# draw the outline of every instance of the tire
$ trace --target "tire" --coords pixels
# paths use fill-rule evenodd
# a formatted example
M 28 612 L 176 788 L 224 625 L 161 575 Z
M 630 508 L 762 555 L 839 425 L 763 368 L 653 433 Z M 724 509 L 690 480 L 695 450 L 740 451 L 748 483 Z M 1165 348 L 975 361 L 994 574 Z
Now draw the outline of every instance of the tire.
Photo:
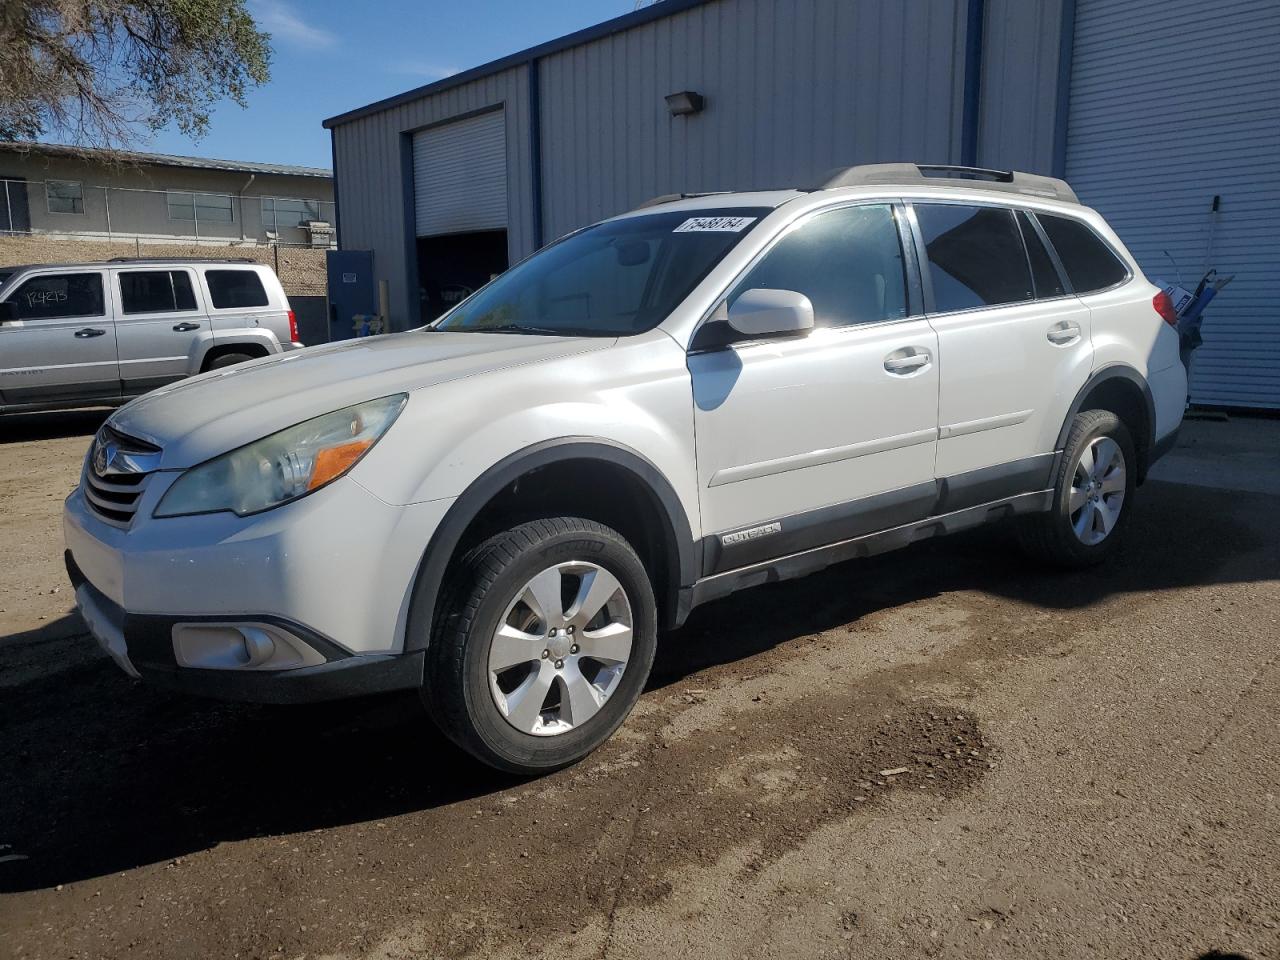
M 652 586 L 637 553 L 619 533 L 591 520 L 563 517 L 524 523 L 488 539 L 464 555 L 450 575 L 436 627 L 427 649 L 422 697 L 437 724 L 449 738 L 483 762 L 499 770 L 522 775 L 544 774 L 579 761 L 611 736 L 639 699 L 653 662 L 657 638 L 657 615 Z
M 206 364 L 206 371 L 224 368 L 251 360 L 256 358 L 248 353 L 232 352 L 219 355 Z
M 1052 508 L 1047 512 L 1024 518 L 1019 527 L 1019 539 L 1025 551 L 1037 560 L 1065 569 L 1079 569 L 1100 564 L 1114 551 L 1126 525 L 1134 498 L 1137 468 L 1136 452 L 1128 427 L 1113 413 L 1104 409 L 1080 412 L 1074 419 L 1054 480 Z M 1088 464 L 1094 464 L 1094 472 L 1090 473 Z M 1114 472 L 1117 464 L 1123 475 Z

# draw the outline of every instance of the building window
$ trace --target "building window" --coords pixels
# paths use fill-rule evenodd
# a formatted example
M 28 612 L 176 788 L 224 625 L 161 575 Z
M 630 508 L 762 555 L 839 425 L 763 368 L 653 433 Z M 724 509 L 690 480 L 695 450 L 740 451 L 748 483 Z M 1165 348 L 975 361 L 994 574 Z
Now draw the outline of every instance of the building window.
M 48 180 L 46 184 L 47 205 L 49 213 L 70 214 L 84 214 L 82 183 L 73 181 Z
M 320 202 L 315 200 L 307 200 L 264 197 L 262 201 L 262 217 L 264 230 L 278 231 L 283 228 L 297 228 L 307 221 L 320 220 Z
M 226 195 L 177 192 L 171 191 L 167 194 L 169 220 L 230 223 L 234 221 L 233 204 L 233 196 Z

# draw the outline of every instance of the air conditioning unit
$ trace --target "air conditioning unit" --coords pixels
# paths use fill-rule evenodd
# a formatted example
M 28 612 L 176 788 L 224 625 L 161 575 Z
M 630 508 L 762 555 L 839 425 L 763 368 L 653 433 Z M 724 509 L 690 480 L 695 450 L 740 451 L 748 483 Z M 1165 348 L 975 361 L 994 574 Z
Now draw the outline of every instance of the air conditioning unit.
M 302 228 L 308 233 L 311 247 L 330 247 L 334 227 L 328 222 L 319 220 L 308 220 L 301 223 Z

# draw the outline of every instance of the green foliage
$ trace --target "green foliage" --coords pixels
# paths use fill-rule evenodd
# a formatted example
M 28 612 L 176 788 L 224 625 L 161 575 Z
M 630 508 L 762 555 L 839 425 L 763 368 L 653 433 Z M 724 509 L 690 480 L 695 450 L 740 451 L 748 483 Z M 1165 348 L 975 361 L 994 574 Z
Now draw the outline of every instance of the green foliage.
M 140 133 L 174 124 L 182 133 L 198 138 L 207 131 L 211 109 L 220 100 L 229 99 L 244 107 L 247 90 L 268 81 L 270 65 L 269 37 L 258 29 L 243 0 L 0 0 L 0 140 L 59 139 L 82 146 L 115 148 L 126 145 Z

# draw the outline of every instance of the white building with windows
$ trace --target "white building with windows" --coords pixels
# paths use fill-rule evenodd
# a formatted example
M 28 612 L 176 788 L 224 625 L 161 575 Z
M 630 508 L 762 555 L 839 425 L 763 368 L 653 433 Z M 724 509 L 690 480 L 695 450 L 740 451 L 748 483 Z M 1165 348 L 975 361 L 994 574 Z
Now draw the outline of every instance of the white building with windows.
M 0 236 L 40 236 L 55 239 L 254 245 L 282 244 L 329 247 L 335 234 L 332 173 L 329 169 L 139 153 L 108 155 L 55 145 L 0 143 Z

